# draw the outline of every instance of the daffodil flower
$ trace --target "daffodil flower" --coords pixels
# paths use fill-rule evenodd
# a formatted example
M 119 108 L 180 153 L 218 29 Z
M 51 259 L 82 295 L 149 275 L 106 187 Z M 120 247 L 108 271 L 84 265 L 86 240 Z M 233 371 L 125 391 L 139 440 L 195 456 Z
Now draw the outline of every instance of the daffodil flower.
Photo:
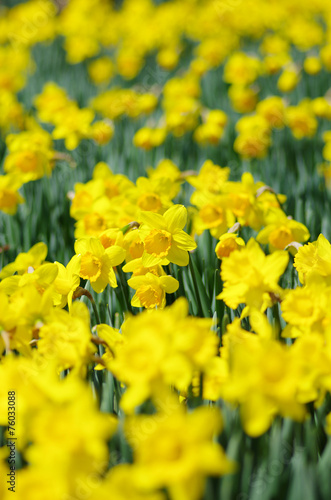
M 28 268 L 33 267 L 31 268 L 35 269 L 40 266 L 44 261 L 46 257 L 48 251 L 47 246 L 43 242 L 39 242 L 32 247 L 27 253 L 21 252 L 16 258 L 14 262 L 9 264 L 2 269 L 0 273 L 0 279 L 3 279 L 14 274 L 16 272 L 20 275 L 28 271 Z
M 166 304 L 166 293 L 173 293 L 179 288 L 179 282 L 171 276 L 157 276 L 152 273 L 148 273 L 141 276 L 135 276 L 128 280 L 128 285 L 132 288 L 136 290 L 136 292 L 131 302 L 132 306 L 136 307 L 155 308 L 155 307 L 164 308 Z
M 316 241 L 302 246 L 297 253 L 294 260 L 294 266 L 298 272 L 300 282 L 304 284 L 310 277 L 316 274 L 324 278 L 329 282 L 331 275 L 331 246 L 328 240 L 321 233 Z
M 284 250 L 291 242 L 304 242 L 308 240 L 310 236 L 310 234 L 306 226 L 290 218 L 286 217 L 286 215 L 282 210 L 276 209 L 271 209 L 269 217 L 265 228 L 260 231 L 256 238 L 259 243 L 266 244 L 268 243 L 270 252 L 273 252 L 277 250 Z
M 113 288 L 117 287 L 116 277 L 113 268 L 114 267 L 122 263 L 125 257 L 126 253 L 124 249 L 115 245 L 105 249 L 99 239 L 95 238 L 83 238 L 76 241 L 75 246 L 75 253 L 81 255 L 81 262 L 79 275 L 84 279 L 89 280 L 94 291 L 101 293 L 106 287 L 109 283 Z
M 181 205 L 175 205 L 170 208 L 162 215 L 149 212 L 141 212 L 140 219 L 142 225 L 139 231 L 144 242 L 144 252 L 142 258 L 142 262 L 145 267 L 149 267 L 161 263 L 163 265 L 171 262 L 180 266 L 184 266 L 188 265 L 189 259 L 188 251 L 196 249 L 196 244 L 193 239 L 186 233 L 183 230 L 187 220 L 187 211 L 185 207 Z
M 125 436 L 133 449 L 135 468 L 133 473 L 137 483 L 144 489 L 167 487 L 171 493 L 170 498 L 175 499 L 197 499 L 203 497 L 204 479 L 205 475 L 217 475 L 230 473 L 235 471 L 235 463 L 228 459 L 222 447 L 213 441 L 213 436 L 222 430 L 222 416 L 219 410 L 215 408 L 201 407 L 195 409 L 191 412 L 185 412 L 184 407 L 177 403 L 177 407 L 170 397 L 166 395 L 158 398 L 163 408 L 165 400 L 171 411 L 158 413 L 158 420 L 155 416 L 137 415 L 132 415 L 125 421 L 124 428 Z M 145 429 L 152 429 L 147 433 Z M 187 492 L 194 491 L 193 495 Z
M 249 315 L 251 309 L 259 309 L 262 313 L 273 304 L 272 294 L 280 294 L 282 290 L 278 283 L 279 279 L 286 269 L 289 259 L 288 253 L 281 251 L 276 251 L 272 254 L 266 256 L 256 241 L 252 237 L 245 248 L 239 251 L 237 250 L 233 251 L 228 258 L 223 259 L 221 269 L 221 277 L 224 283 L 223 291 L 216 298 L 221 299 L 230 307 L 235 309 L 241 303 L 245 303 L 247 307 L 243 311 L 242 315 Z
M 18 204 L 24 203 L 24 198 L 19 194 L 18 189 L 21 187 L 22 183 L 20 179 L 14 175 L 0 175 L 0 209 L 1 211 L 10 215 L 14 215 L 16 213 Z
M 60 262 L 55 262 L 58 268 L 58 273 L 56 278 L 54 282 L 55 293 L 54 294 L 54 304 L 64 308 L 67 303 L 70 311 L 72 304 L 72 300 L 73 294 L 77 287 L 79 286 L 80 282 L 79 272 L 80 272 L 81 257 L 79 255 L 75 255 L 69 262 L 65 268 Z
M 215 249 L 215 252 L 218 258 L 221 259 L 229 256 L 234 250 L 239 250 L 241 249 L 246 245 L 243 239 L 239 237 L 237 233 L 231 233 L 227 232 L 220 237 Z

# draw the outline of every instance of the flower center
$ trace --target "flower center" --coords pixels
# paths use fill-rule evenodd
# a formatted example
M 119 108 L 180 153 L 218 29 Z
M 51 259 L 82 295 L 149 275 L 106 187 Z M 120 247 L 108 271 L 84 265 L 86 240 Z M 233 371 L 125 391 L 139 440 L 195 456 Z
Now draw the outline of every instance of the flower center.
M 91 214 L 87 214 L 84 218 L 84 222 L 85 230 L 86 234 L 98 236 L 101 232 L 107 229 L 106 221 L 105 220 L 102 216 L 97 213 L 93 213 Z
M 9 209 L 14 208 L 18 200 L 18 197 L 16 193 L 11 191 L 7 189 L 5 189 L 0 192 L 0 207 L 1 209 L 5 208 Z
M 115 245 L 116 240 L 116 236 L 114 236 L 112 237 L 105 234 L 103 234 L 99 236 L 99 238 L 104 248 L 106 249 L 110 247 Z
M 73 214 L 76 210 L 83 210 L 85 211 L 87 207 L 91 206 L 93 202 L 93 198 L 90 194 L 85 191 L 82 191 L 76 194 L 75 194 L 74 198 L 72 202 L 71 210 Z
M 172 238 L 170 233 L 164 230 L 153 229 L 148 236 L 144 239 L 145 248 L 146 252 L 150 254 L 155 257 L 166 257 L 171 247 Z
M 238 249 L 238 245 L 234 238 L 230 238 L 225 240 L 218 245 L 217 244 L 216 251 L 217 255 L 219 258 L 228 257 L 234 250 Z
M 269 239 L 270 243 L 275 247 L 282 250 L 290 243 L 294 240 L 293 234 L 292 233 L 290 229 L 284 226 L 283 226 L 271 232 Z
M 110 199 L 114 197 L 119 195 L 119 189 L 117 185 L 111 181 L 110 180 L 106 180 L 105 183 L 105 192 L 106 196 Z
M 88 252 L 81 256 L 81 266 L 80 275 L 83 279 L 87 279 L 91 281 L 91 282 L 95 282 L 101 274 L 101 261 L 90 252 Z
M 224 219 L 224 213 L 222 208 L 210 204 L 205 206 L 200 210 L 200 216 L 204 224 L 208 226 L 209 227 L 215 227 L 223 223 Z
M 148 211 L 157 212 L 162 206 L 159 196 L 153 193 L 143 193 L 139 198 L 137 203 L 140 209 L 146 211 Z
M 143 307 L 150 308 L 155 308 L 153 307 L 158 306 L 161 304 L 162 294 L 162 290 L 160 289 L 153 288 L 152 286 L 148 285 L 142 285 L 136 292 L 139 299 Z
M 142 241 L 137 240 L 137 241 L 132 242 L 129 248 L 129 252 L 132 258 L 135 259 L 140 258 L 142 255 L 144 251 L 144 245 Z
M 236 217 L 244 217 L 250 206 L 250 204 L 249 195 L 242 193 L 230 193 L 230 205 L 233 212 Z
M 33 172 L 37 170 L 38 164 L 38 158 L 36 153 L 31 151 L 26 151 L 19 154 L 18 155 L 16 164 L 19 170 L 25 173 L 26 172 Z

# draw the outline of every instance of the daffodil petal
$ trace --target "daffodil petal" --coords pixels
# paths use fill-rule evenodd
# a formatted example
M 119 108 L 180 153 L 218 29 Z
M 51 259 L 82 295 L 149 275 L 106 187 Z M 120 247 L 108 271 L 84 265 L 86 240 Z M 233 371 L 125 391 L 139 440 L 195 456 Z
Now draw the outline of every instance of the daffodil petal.
M 145 252 L 142 257 L 142 262 L 143 266 L 148 268 L 149 267 L 156 265 L 162 262 L 162 259 L 159 257 L 158 256 L 154 256 Z
M 124 261 L 126 254 L 126 252 L 122 247 L 118 246 L 110 246 L 112 247 L 108 247 L 105 251 L 106 255 L 109 257 L 110 261 L 112 267 L 118 266 L 120 264 Z
M 81 256 L 77 255 L 75 255 L 69 262 L 66 267 L 66 268 L 71 274 L 75 274 L 79 275 L 80 269 L 81 260 Z
M 135 290 L 136 290 L 141 286 L 145 285 L 147 281 L 149 281 L 147 277 L 146 279 L 146 275 L 141 275 L 143 276 L 136 276 L 129 279 L 127 283 L 128 283 L 129 286 Z M 149 274 L 151 274 L 150 272 Z
M 179 283 L 174 277 L 170 276 L 161 276 L 160 278 L 160 282 L 167 294 L 168 293 L 174 293 L 179 287 Z
M 140 300 L 137 294 L 135 294 L 132 299 L 131 301 L 131 305 L 134 307 L 142 307 L 141 301 Z
M 88 239 L 86 238 L 81 238 L 77 240 L 76 241 L 74 247 L 76 255 L 77 254 L 81 254 L 81 255 L 87 252 L 88 250 Z
M 176 242 L 178 247 L 184 250 L 194 250 L 197 246 L 197 245 L 193 238 L 183 231 L 180 231 L 180 232 L 173 234 L 172 239 Z
M 170 249 L 168 253 L 167 257 L 169 261 L 180 266 L 187 266 L 189 262 L 189 256 L 188 252 L 179 248 L 175 245 L 173 244 Z
M 100 240 L 96 238 L 90 238 L 89 243 L 91 253 L 95 256 L 99 258 L 103 257 L 102 256 L 105 252 L 105 250 Z
M 46 244 L 42 242 L 40 242 L 36 244 L 29 250 L 28 254 L 29 254 L 32 256 L 37 260 L 44 261 L 47 255 L 48 249 Z
M 152 228 L 159 229 L 166 229 L 166 225 L 165 220 L 161 215 L 146 211 L 142 211 L 140 214 L 139 218 L 140 222 L 147 225 Z
M 281 251 L 277 251 L 267 257 L 265 265 L 263 267 L 263 271 L 265 275 L 267 282 L 273 282 L 276 275 L 278 277 L 284 273 L 289 261 L 289 256 L 287 252 Z
M 163 216 L 166 222 L 168 230 L 172 233 L 177 230 L 182 230 L 186 224 L 187 220 L 187 212 L 186 208 L 182 205 L 174 205 L 165 212 Z
M 116 276 L 114 271 L 111 267 L 108 273 L 108 279 L 109 283 L 112 288 L 117 288 L 118 285 L 117 284 Z

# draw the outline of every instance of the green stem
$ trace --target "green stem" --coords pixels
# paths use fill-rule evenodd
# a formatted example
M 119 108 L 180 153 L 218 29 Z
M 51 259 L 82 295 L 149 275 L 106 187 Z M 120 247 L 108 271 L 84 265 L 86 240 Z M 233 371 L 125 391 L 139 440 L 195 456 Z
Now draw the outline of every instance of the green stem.
M 92 296 L 91 302 L 95 317 L 97 324 L 101 324 L 100 318 L 99 315 L 96 304 Z
M 97 324 L 101 324 L 101 323 L 99 315 L 96 304 L 90 292 L 85 288 L 78 286 L 73 295 L 73 299 L 77 299 L 84 295 L 85 296 L 89 299 L 92 306 Z
M 128 224 L 120 229 L 120 230 L 124 235 L 130 230 L 134 228 L 139 228 L 140 224 L 138 222 L 134 221 L 133 221 Z
M 119 279 L 119 283 L 125 306 L 127 311 L 132 312 L 132 310 L 130 300 L 128 297 L 128 288 L 127 283 L 124 277 L 123 272 L 121 268 L 117 268 L 117 275 Z M 126 289 L 127 293 L 124 293 Z
M 189 267 L 192 278 L 194 288 L 195 292 L 198 309 L 198 315 L 201 317 L 205 316 L 203 314 L 203 313 L 201 301 L 200 297 L 199 290 L 195 274 L 193 266 L 192 258 L 190 255 L 189 260 Z

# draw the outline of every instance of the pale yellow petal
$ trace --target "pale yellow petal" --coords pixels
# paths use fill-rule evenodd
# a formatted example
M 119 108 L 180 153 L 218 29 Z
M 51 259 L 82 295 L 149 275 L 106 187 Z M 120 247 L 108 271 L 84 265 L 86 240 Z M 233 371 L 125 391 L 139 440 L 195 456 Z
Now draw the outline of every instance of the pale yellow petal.
M 178 230 L 182 230 L 186 224 L 187 220 L 187 212 L 186 208 L 182 205 L 174 205 L 165 212 L 163 216 L 166 222 L 168 230 L 172 233 Z

